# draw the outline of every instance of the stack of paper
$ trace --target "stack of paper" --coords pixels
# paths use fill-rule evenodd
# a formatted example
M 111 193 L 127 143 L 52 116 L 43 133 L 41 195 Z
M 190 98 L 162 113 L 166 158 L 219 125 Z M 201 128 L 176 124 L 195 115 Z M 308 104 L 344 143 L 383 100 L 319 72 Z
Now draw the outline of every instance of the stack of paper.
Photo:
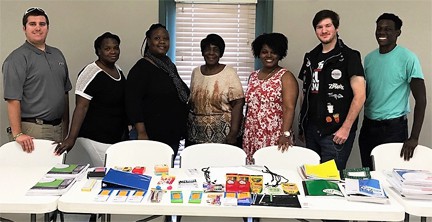
M 393 188 L 397 191 L 403 196 L 410 199 L 432 199 L 432 172 L 427 170 L 420 170 L 398 169 L 394 169 L 391 173 L 386 174 L 388 182 L 392 185 Z
M 58 178 L 62 179 L 63 178 L 76 178 L 81 179 L 85 174 L 89 166 L 89 164 L 85 165 L 71 164 L 58 164 L 52 168 L 46 175 L 47 177 Z
M 49 171 L 32 187 L 31 186 L 30 190 L 25 194 L 35 196 L 58 196 L 63 194 L 68 191 L 77 180 L 81 179 L 87 170 L 90 165 L 64 164 L 57 164 Z
M 44 177 L 39 181 L 28 191 L 27 191 L 26 195 L 33 196 L 58 196 L 63 194 L 69 190 L 75 182 L 77 180 L 74 178 L 61 178 L 63 179 L 57 178 Z
M 325 162 L 317 165 L 313 165 L 305 164 L 299 167 L 299 173 L 303 180 L 313 180 L 317 179 L 330 180 L 340 180 L 340 175 L 338 170 L 334 159 Z
M 345 188 L 346 196 L 347 200 L 354 201 L 368 202 L 377 203 L 388 203 L 388 198 L 383 189 L 381 185 L 379 180 L 375 179 L 353 179 L 347 178 L 345 181 Z

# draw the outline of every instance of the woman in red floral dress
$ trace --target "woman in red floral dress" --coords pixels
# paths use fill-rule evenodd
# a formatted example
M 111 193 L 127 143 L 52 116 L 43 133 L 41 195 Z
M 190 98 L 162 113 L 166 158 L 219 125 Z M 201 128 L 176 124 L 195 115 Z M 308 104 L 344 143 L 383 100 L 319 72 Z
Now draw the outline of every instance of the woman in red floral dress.
M 292 127 L 298 94 L 298 84 L 293 74 L 288 70 L 278 65 L 280 61 L 287 55 L 288 42 L 287 38 L 281 33 L 270 33 L 260 35 L 253 41 L 252 46 L 253 53 L 256 58 L 259 58 L 262 64 L 262 68 L 253 72 L 250 77 L 246 94 L 247 111 L 246 116 L 243 148 L 247 154 L 249 164 L 253 163 L 252 157 L 256 150 L 268 146 L 277 145 L 282 152 L 286 151 L 290 146 L 294 145 L 294 137 Z

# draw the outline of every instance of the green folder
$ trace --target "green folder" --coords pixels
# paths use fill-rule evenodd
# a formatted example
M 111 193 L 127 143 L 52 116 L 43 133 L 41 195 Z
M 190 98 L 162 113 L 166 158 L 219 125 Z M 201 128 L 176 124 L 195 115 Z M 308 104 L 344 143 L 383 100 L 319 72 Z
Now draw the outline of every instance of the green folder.
M 310 196 L 344 196 L 336 182 L 334 182 L 326 180 L 305 180 L 307 181 L 302 181 L 302 183 L 305 193 L 305 195 Z
M 63 189 L 69 186 L 73 181 L 73 179 L 60 179 L 48 178 L 44 178 L 31 188 L 32 189 Z
M 47 173 L 54 173 L 58 174 L 59 173 L 64 174 L 73 173 L 74 171 L 78 166 L 77 164 L 69 164 L 69 166 L 64 168 L 60 168 L 54 167 Z

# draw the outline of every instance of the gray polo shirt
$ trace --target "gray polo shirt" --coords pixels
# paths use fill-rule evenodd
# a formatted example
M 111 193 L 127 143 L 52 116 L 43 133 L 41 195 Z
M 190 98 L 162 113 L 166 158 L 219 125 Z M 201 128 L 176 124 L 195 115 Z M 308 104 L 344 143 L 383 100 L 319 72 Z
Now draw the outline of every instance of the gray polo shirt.
M 66 61 L 62 53 L 59 49 L 46 45 L 45 52 L 37 48 L 26 41 L 23 45 L 13 51 L 6 59 L 3 64 L 2 69 L 4 80 L 4 99 L 20 100 L 21 104 L 21 114 L 22 118 L 39 118 L 45 120 L 53 120 L 63 117 L 65 102 L 65 93 L 71 90 L 72 86 L 69 77 Z

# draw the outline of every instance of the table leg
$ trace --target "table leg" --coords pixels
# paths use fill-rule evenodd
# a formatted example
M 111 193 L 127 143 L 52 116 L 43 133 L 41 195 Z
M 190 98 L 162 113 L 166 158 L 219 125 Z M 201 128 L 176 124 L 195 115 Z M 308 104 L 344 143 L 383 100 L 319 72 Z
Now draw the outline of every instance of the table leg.
M 172 215 L 171 217 L 171 221 L 174 222 L 178 221 L 177 220 L 177 215 Z
M 50 217 L 50 213 L 45 213 L 44 216 L 44 222 L 49 222 L 51 218 Z M 56 212 L 53 213 L 56 214 Z M 55 221 L 54 219 L 52 220 Z M 54 218 L 54 214 L 53 217 Z
M 421 218 L 421 222 L 426 222 L 426 217 L 421 217 L 420 220 Z
M 101 222 L 105 222 L 106 221 L 105 218 L 105 214 L 101 214 L 100 218 L 101 216 Z
M 31 221 L 32 222 L 36 222 L 36 214 L 31 214 L 30 222 Z
M 404 222 L 409 222 L 409 215 L 410 214 L 406 213 L 405 214 Z
M 111 222 L 111 214 L 107 214 L 107 222 Z

